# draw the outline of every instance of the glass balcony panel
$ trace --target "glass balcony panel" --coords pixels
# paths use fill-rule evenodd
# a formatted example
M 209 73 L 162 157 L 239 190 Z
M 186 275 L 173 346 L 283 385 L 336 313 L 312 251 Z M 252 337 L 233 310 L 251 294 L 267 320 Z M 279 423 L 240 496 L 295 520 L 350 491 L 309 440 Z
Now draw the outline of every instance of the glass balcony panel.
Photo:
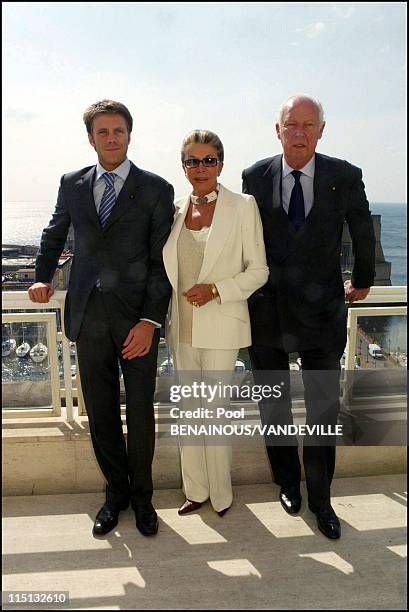
M 50 339 L 56 337 L 55 315 L 51 313 L 23 314 L 13 314 L 3 315 L 2 332 L 2 375 L 3 411 L 35 409 L 55 409 L 55 414 L 59 413 L 60 406 L 59 397 L 59 388 L 55 385 L 58 380 L 57 357 L 57 344 Z M 50 335 L 51 326 L 54 332 Z
M 356 333 L 355 358 L 356 369 L 360 372 L 354 378 L 354 383 L 352 389 L 352 397 L 383 397 L 393 395 L 401 395 L 406 393 L 407 338 L 407 319 L 406 315 L 377 316 L 375 309 L 373 315 L 357 316 Z
M 371 338 L 380 346 L 383 357 L 378 359 L 368 355 L 368 364 L 372 365 L 376 373 L 372 395 L 375 399 L 396 391 L 400 394 L 407 391 L 396 377 L 391 379 L 393 371 L 404 373 L 407 353 L 405 338 L 406 326 L 406 287 L 381 287 L 372 287 L 367 299 L 348 308 L 355 319 L 355 339 L 346 350 L 340 366 L 344 366 L 343 379 L 348 371 L 368 371 L 363 333 L 372 334 Z M 39 324 L 41 317 L 52 317 L 54 328 L 59 335 L 53 339 L 54 348 L 56 380 L 52 392 L 54 399 L 51 404 L 66 407 L 68 418 L 72 419 L 76 405 L 79 415 L 86 414 L 82 399 L 80 375 L 75 353 L 75 343 L 71 343 L 62 333 L 62 326 L 65 292 L 57 291 L 48 305 L 31 303 L 26 292 L 15 292 L 3 292 L 3 316 L 2 377 L 4 385 L 16 375 L 16 365 L 21 369 L 20 374 L 24 375 L 23 366 L 16 364 L 15 349 L 23 343 L 19 336 L 14 344 L 17 322 L 20 327 L 24 323 L 18 317 L 24 317 L 26 325 L 33 321 L 26 318 L 34 317 Z M 172 380 L 173 368 L 172 356 L 167 346 L 165 338 L 161 337 L 158 350 L 155 402 L 164 404 L 163 409 L 169 404 L 169 386 Z M 290 373 L 293 399 L 302 401 L 303 395 L 302 374 L 298 354 L 290 355 L 291 369 Z M 249 384 L 252 378 L 251 365 L 247 349 L 241 349 L 237 357 L 235 377 Z M 25 406 L 20 401 L 20 406 L 11 412 L 28 413 L 33 408 L 30 395 Z M 358 397 L 367 392 L 362 378 L 354 390 Z M 383 320 L 386 309 L 392 309 L 394 314 L 387 326 Z M 120 381 L 121 395 L 121 404 L 125 403 L 123 377 Z M 35 368 L 42 369 L 31 359 L 35 377 Z M 3 415 L 7 416 L 8 405 L 5 402 Z M 37 327 L 39 334 L 44 327 L 44 321 L 41 321 L 43 327 Z M 48 341 L 44 343 L 50 353 Z M 50 405 L 50 393 L 46 400 Z M 341 386 L 348 389 L 348 383 Z M 389 377 L 386 385 L 385 376 Z M 22 337 L 22 329 L 18 332 Z M 372 320 L 372 330 L 369 324 Z M 382 369 L 383 377 L 379 375 Z

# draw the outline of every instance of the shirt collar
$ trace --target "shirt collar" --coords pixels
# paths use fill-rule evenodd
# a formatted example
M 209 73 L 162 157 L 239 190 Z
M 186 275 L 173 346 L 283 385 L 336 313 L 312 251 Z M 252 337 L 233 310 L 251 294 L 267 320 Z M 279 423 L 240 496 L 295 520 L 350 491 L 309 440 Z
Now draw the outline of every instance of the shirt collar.
M 315 166 L 315 153 L 313 156 L 307 163 L 304 167 L 300 169 L 301 172 L 311 178 L 314 178 Z M 294 169 L 289 165 L 285 159 L 284 154 L 282 157 L 282 175 L 283 179 L 287 177 Z
M 114 173 L 125 181 L 128 175 L 130 170 L 131 164 L 127 157 L 121 164 L 112 171 Z M 96 176 L 95 181 L 98 181 L 107 170 L 97 161 L 96 172 Z

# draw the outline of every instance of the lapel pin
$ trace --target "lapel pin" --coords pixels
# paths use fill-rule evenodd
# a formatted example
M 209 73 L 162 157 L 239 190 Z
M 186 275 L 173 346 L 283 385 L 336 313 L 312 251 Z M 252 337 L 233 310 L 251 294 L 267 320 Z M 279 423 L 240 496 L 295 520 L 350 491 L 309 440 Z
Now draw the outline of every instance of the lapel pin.
M 134 197 L 134 194 L 130 194 L 130 197 L 129 195 L 130 199 L 134 199 L 135 195 Z
M 336 190 L 335 186 L 333 186 L 332 189 L 334 192 Z

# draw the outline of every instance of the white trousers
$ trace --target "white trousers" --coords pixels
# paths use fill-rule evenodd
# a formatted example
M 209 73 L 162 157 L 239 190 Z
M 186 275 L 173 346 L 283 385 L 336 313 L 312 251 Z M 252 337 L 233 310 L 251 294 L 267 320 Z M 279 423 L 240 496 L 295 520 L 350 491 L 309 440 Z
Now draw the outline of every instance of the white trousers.
M 210 498 L 211 504 L 216 512 L 220 511 L 231 506 L 232 502 L 231 468 L 232 452 L 230 443 L 223 444 L 217 443 L 216 438 L 203 435 L 192 440 L 180 439 L 181 464 L 183 485 L 183 489 L 187 499 L 198 502 L 203 502 Z M 176 368 L 185 383 L 189 378 L 188 372 L 197 373 L 194 380 L 204 380 L 208 382 L 213 372 L 229 372 L 233 373 L 238 352 L 238 349 L 207 349 L 195 348 L 185 343 L 179 343 L 179 347 L 174 358 Z M 180 410 L 193 410 L 199 407 L 213 411 L 213 406 L 204 399 L 185 399 L 181 399 Z M 227 423 L 224 419 L 207 418 L 185 419 L 181 418 L 179 422 L 189 424 L 201 424 L 205 425 Z M 221 401 L 215 400 L 214 406 L 219 406 Z M 218 378 L 228 383 L 225 376 Z

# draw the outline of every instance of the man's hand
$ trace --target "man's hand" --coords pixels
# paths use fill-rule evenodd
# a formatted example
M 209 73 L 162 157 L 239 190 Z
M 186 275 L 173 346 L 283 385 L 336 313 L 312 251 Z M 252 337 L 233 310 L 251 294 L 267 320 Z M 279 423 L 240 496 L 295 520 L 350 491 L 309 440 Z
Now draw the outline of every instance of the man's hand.
M 124 348 L 122 352 L 123 359 L 131 359 L 143 356 L 149 353 L 151 346 L 154 332 L 156 328 L 155 325 L 147 321 L 141 321 L 131 328 L 124 342 Z
M 50 299 L 54 293 L 54 289 L 52 287 L 50 283 L 35 282 L 28 290 L 29 297 L 31 301 L 41 303 L 48 303 Z
M 186 292 L 183 294 L 189 302 L 194 306 L 203 306 L 214 298 L 212 291 L 212 284 L 196 284 Z
M 353 287 L 350 280 L 347 280 L 344 282 L 345 298 L 348 303 L 354 303 L 352 302 L 365 299 L 369 293 L 370 288 L 363 288 L 357 289 Z

